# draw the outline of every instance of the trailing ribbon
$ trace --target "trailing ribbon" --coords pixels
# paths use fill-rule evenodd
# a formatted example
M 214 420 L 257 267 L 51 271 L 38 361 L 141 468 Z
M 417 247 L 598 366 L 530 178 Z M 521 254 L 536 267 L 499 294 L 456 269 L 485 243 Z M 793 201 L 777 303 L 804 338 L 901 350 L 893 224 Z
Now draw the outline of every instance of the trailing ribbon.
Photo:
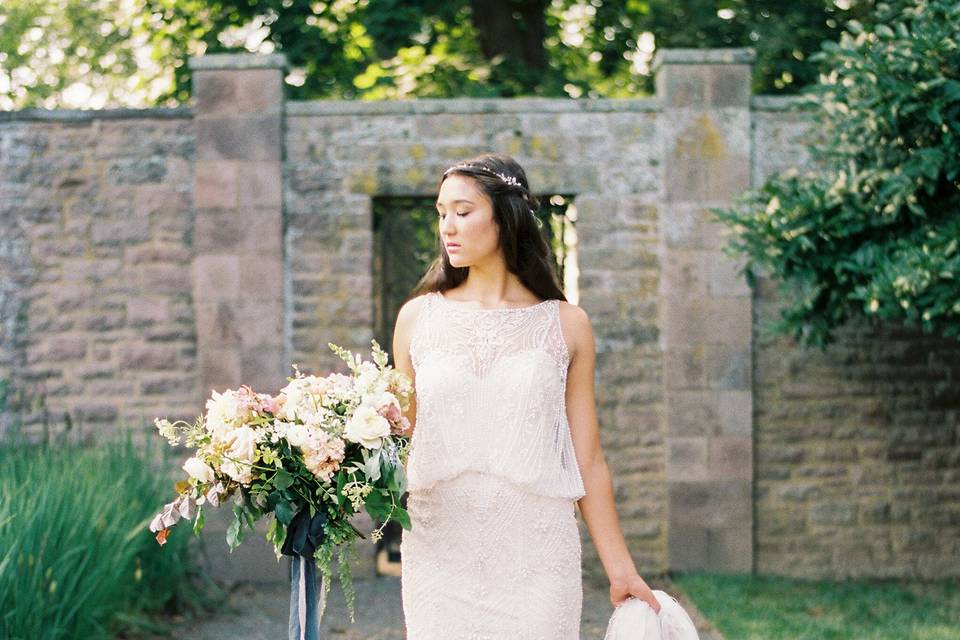
M 287 527 L 287 534 L 281 550 L 282 554 L 292 556 L 291 571 L 291 594 L 288 633 L 289 640 L 319 640 L 319 625 L 325 608 L 326 580 L 324 579 L 318 599 L 316 580 L 316 563 L 313 554 L 323 541 L 324 535 L 323 525 L 327 522 L 326 512 L 318 511 L 311 519 L 307 506 L 296 514 Z

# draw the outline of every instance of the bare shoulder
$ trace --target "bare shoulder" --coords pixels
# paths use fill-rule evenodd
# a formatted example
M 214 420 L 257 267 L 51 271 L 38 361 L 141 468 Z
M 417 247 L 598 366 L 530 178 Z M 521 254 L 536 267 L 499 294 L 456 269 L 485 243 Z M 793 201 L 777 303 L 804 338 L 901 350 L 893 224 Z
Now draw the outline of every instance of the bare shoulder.
M 428 294 L 422 294 L 408 300 L 402 305 L 398 311 L 395 327 L 395 335 L 402 338 L 406 341 L 409 340 L 410 334 L 418 316 L 423 306 L 425 299 Z
M 593 339 L 592 325 L 588 315 L 585 310 L 577 305 L 561 300 L 559 307 L 560 322 L 563 335 L 568 347 L 571 357 L 575 357 L 577 353 L 587 349 L 592 351 Z

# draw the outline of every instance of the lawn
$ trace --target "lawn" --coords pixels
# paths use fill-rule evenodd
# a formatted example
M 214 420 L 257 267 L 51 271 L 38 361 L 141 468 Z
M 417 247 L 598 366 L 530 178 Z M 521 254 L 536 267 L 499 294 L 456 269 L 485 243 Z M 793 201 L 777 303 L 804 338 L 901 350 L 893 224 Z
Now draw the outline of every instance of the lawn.
M 797 579 L 775 576 L 691 572 L 672 576 L 672 580 L 687 593 L 701 611 L 728 640 L 836 640 L 845 639 L 868 640 L 960 640 L 960 579 L 932 581 L 906 580 L 887 581 L 861 579 L 844 581 Z

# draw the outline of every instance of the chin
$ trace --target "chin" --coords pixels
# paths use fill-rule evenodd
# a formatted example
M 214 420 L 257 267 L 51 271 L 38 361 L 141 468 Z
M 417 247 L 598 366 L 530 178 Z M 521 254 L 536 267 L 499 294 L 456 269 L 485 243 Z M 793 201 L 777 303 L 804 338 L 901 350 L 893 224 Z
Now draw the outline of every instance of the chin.
M 460 256 L 452 256 L 448 255 L 448 259 L 452 267 L 459 268 L 469 266 Z

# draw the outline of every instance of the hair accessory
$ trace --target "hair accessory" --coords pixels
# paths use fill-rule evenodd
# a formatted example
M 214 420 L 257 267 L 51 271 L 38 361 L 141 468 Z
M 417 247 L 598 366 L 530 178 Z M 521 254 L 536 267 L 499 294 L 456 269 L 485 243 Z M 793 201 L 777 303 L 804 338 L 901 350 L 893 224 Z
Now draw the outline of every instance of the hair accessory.
M 494 175 L 507 185 L 515 187 L 523 187 L 515 177 L 497 172 L 495 172 L 483 166 L 470 164 L 459 164 L 449 168 L 444 172 L 444 176 L 454 170 L 463 169 L 472 169 L 482 171 Z

